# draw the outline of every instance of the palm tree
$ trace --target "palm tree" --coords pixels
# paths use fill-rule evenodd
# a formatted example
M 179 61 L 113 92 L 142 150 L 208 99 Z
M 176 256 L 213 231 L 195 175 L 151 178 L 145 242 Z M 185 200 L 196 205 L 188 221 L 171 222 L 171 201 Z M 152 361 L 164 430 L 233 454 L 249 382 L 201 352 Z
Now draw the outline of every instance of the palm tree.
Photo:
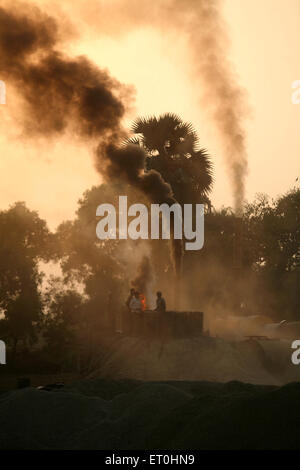
M 199 142 L 197 134 L 190 123 L 183 122 L 176 114 L 167 113 L 157 117 L 139 118 L 133 123 L 132 130 L 135 136 L 128 140 L 128 143 L 140 145 L 144 148 L 147 154 L 145 171 L 148 171 L 152 169 L 158 171 L 162 176 L 171 186 L 176 200 L 180 203 L 206 203 L 210 206 L 208 195 L 212 188 L 213 179 L 212 174 L 212 165 L 210 157 L 205 149 L 199 148 Z

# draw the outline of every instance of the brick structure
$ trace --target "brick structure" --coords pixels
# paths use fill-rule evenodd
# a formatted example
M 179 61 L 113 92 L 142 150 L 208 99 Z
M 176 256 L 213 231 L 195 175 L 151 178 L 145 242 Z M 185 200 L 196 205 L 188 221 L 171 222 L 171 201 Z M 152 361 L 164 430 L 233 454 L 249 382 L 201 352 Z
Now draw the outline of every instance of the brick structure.
M 133 313 L 124 310 L 122 313 L 122 333 L 126 335 L 146 337 L 150 339 L 160 338 L 163 337 L 167 339 L 176 339 L 201 336 L 203 333 L 203 312 L 189 311 L 181 311 L 183 312 L 173 311 L 159 312 L 147 310 L 140 313 Z

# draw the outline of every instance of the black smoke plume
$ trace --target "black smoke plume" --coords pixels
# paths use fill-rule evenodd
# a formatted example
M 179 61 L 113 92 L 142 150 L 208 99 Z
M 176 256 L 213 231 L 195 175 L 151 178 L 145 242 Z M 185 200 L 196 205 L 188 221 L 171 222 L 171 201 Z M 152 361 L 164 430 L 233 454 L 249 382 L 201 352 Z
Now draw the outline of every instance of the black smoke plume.
M 190 62 L 193 76 L 193 84 L 196 88 L 203 109 L 208 112 L 213 120 L 222 144 L 222 151 L 231 181 L 235 209 L 237 214 L 241 214 L 245 195 L 245 180 L 247 173 L 247 148 L 245 126 L 245 120 L 249 114 L 249 109 L 247 104 L 244 90 L 239 84 L 238 78 L 233 66 L 228 57 L 228 43 L 227 28 L 222 15 L 222 0 L 156 0 L 151 2 L 147 0 L 90 0 L 88 9 L 84 0 L 79 0 L 80 15 L 100 33 L 116 37 L 138 28 L 150 28 L 160 31 L 164 36 L 169 35 L 172 41 L 172 48 L 176 43 L 176 36 L 183 38 L 187 41 L 187 56 Z
M 145 152 L 136 146 L 121 147 L 120 145 L 126 134 L 122 126 L 122 121 L 126 108 L 132 97 L 129 89 L 110 76 L 108 72 L 100 69 L 83 56 L 74 58 L 69 57 L 58 50 L 64 37 L 59 24 L 52 18 L 35 8 L 27 6 L 24 12 L 18 3 L 16 8 L 0 8 L 0 70 L 1 78 L 14 85 L 22 97 L 24 106 L 22 116 L 25 135 L 30 136 L 40 135 L 44 137 L 50 137 L 64 133 L 68 129 L 85 139 L 95 139 L 99 142 L 96 154 L 96 168 L 109 181 L 113 178 L 124 180 L 145 193 L 151 202 L 171 204 L 175 202 L 170 186 L 162 179 L 159 173 L 153 171 L 145 174 L 144 169 Z M 178 273 L 181 260 L 181 241 L 173 240 L 173 256 L 175 267 Z
M 58 50 L 62 36 L 58 25 L 53 18 L 49 17 L 36 8 L 32 8 L 26 13 L 0 8 L 0 72 L 3 79 L 14 85 L 24 101 L 24 109 L 22 115 L 25 134 L 30 135 L 41 135 L 47 137 L 62 133 L 69 127 L 82 137 L 95 137 L 103 139 L 122 134 L 121 121 L 125 112 L 126 98 L 130 100 L 125 87 L 109 76 L 107 72 L 100 69 L 94 65 L 85 57 L 69 58 Z M 122 103 L 120 95 L 124 98 Z

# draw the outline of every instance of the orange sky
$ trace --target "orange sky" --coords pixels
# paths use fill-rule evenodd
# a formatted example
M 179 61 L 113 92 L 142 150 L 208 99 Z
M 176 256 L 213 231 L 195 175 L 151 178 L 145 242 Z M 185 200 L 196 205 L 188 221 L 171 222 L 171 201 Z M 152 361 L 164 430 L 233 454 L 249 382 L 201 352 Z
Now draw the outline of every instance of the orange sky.
M 246 195 L 248 200 L 252 200 L 256 192 L 266 192 L 273 197 L 291 188 L 300 172 L 299 164 L 300 146 L 299 132 L 300 116 L 300 105 L 291 104 L 291 83 L 300 77 L 299 47 L 300 39 L 300 0 L 225 0 L 223 9 L 231 40 L 230 57 L 240 78 L 239 83 L 247 89 L 252 116 L 247 125 L 249 172 L 246 183 Z M 184 119 L 192 122 L 199 134 L 202 144 L 211 153 L 215 167 L 215 184 L 211 200 L 216 207 L 232 204 L 232 195 L 222 153 L 222 148 L 216 137 L 214 125 L 197 103 L 197 84 L 192 81 L 184 41 L 180 38 L 163 37 L 152 30 L 140 30 L 118 38 L 99 37 L 95 30 L 87 25 L 82 29 L 80 9 L 81 1 L 65 0 L 58 5 L 69 12 L 75 26 L 80 26 L 81 37 L 71 44 L 69 52 L 73 54 L 85 54 L 102 67 L 108 68 L 113 76 L 122 82 L 135 85 L 136 91 L 136 108 L 128 118 L 128 122 L 139 115 L 159 114 L 165 112 L 175 112 Z M 18 200 L 25 200 L 30 208 L 38 210 L 42 218 L 46 218 L 52 229 L 64 219 L 73 217 L 78 199 L 84 190 L 99 182 L 99 177 L 93 167 L 93 159 L 87 148 L 65 137 L 55 143 L 39 142 L 23 142 L 17 135 L 16 126 L 10 115 L 10 89 L 7 83 L 7 105 L 0 105 L 0 169 L 1 209 Z M 45 7 L 46 2 L 42 0 L 34 3 Z

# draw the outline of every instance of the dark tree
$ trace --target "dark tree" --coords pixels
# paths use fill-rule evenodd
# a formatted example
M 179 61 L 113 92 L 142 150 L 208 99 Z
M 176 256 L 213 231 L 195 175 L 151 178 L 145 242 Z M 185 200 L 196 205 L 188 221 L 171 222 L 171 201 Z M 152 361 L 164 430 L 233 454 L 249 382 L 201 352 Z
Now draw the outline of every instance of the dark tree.
M 50 253 L 49 231 L 44 220 L 40 219 L 37 213 L 26 208 L 25 203 L 17 203 L 8 210 L 0 212 L 0 257 L 1 261 L 0 278 L 0 309 L 4 318 L 2 322 L 2 327 L 7 335 L 7 341 L 12 344 L 13 356 L 16 353 L 18 342 L 34 338 L 35 327 L 41 319 L 42 313 L 42 304 L 40 290 L 42 278 L 38 268 L 39 261 L 49 259 Z
M 212 188 L 213 179 L 212 174 L 212 166 L 211 159 L 206 150 L 199 147 L 199 140 L 197 135 L 191 124 L 182 121 L 179 117 L 174 114 L 167 113 L 159 117 L 140 118 L 135 121 L 132 127 L 135 136 L 128 141 L 141 146 L 145 149 L 147 154 L 146 165 L 146 171 L 152 169 L 158 171 L 167 182 L 170 183 L 176 199 L 180 203 L 198 203 L 205 202 L 209 204 L 208 196 Z

